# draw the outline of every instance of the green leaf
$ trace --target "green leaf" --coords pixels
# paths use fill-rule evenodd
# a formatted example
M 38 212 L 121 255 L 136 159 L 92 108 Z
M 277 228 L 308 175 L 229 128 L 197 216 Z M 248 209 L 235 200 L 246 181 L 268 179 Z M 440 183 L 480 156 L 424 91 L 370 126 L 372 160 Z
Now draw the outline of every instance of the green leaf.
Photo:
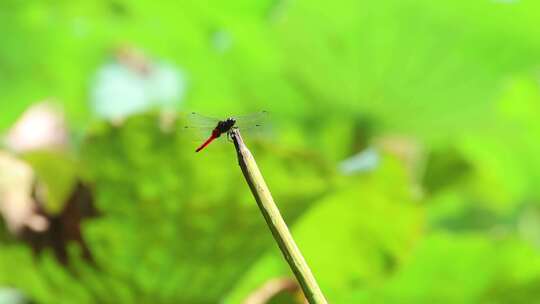
M 31 166 L 35 173 L 39 183 L 38 190 L 40 195 L 43 195 L 43 206 L 46 212 L 53 215 L 57 214 L 62 211 L 73 191 L 78 178 L 78 165 L 76 161 L 72 159 L 70 155 L 57 151 L 49 151 L 44 150 L 29 152 L 23 155 L 23 159 Z

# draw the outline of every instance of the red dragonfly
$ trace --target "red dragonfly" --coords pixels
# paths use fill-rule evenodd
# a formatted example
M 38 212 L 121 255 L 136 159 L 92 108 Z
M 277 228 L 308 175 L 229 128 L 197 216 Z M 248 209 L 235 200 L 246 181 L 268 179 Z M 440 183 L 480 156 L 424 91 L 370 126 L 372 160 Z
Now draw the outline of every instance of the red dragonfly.
M 195 112 L 189 113 L 186 118 L 186 124 L 183 128 L 193 131 L 197 131 L 197 133 L 203 133 L 210 134 L 208 138 L 195 150 L 198 152 L 204 149 L 211 143 L 225 133 L 229 137 L 229 132 L 234 128 L 238 128 L 242 130 L 261 129 L 268 114 L 266 111 L 262 111 L 253 114 L 237 116 L 232 116 L 222 120 L 201 115 Z

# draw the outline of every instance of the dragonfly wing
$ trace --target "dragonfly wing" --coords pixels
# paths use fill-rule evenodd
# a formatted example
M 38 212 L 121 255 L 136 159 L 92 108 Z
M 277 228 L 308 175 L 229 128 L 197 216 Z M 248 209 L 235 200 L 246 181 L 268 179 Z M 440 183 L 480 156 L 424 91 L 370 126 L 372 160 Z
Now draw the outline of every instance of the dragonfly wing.
M 262 111 L 247 115 L 233 116 L 233 117 L 236 121 L 235 127 L 236 126 L 242 130 L 258 129 L 262 127 L 266 124 L 269 114 L 267 111 Z
M 190 139 L 196 142 L 205 140 L 211 135 L 213 130 L 217 125 L 220 120 L 202 115 L 195 112 L 191 112 L 183 115 L 180 125 L 181 128 L 187 136 Z
M 201 127 L 202 128 L 206 128 L 210 127 L 215 128 L 220 120 L 215 118 L 205 116 L 200 114 L 196 112 L 190 112 L 183 117 L 186 126 L 193 128 Z
M 182 128 L 182 132 L 186 137 L 188 139 L 195 142 L 201 142 L 205 140 L 212 134 L 213 128 L 213 127 L 204 128 L 200 127 L 196 127 L 184 126 Z
M 197 141 L 205 141 L 212 133 L 212 132 L 217 126 L 220 120 L 215 118 L 205 116 L 195 112 L 191 112 L 182 116 L 182 119 L 180 125 L 182 129 L 186 133 L 188 138 Z M 264 125 L 268 117 L 268 112 L 264 111 L 253 113 L 253 114 L 233 116 L 236 121 L 235 126 L 245 131 L 249 131 L 249 133 L 258 133 Z

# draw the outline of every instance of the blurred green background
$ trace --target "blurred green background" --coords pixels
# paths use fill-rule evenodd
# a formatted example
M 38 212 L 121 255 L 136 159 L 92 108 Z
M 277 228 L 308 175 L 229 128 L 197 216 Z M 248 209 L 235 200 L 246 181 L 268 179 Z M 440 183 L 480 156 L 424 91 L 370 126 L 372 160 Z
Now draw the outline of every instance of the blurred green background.
M 533 0 L 437 1 L 418 0 L 350 1 L 237 0 L 208 2 L 192 1 L 25 1 L 3 0 L 0 6 L 0 132 L 3 138 L 0 164 L 0 303 L 303 303 L 296 284 L 260 214 L 237 165 L 234 149 L 225 140 L 196 155 L 196 144 L 183 131 L 184 113 L 195 111 L 219 118 L 265 110 L 271 113 L 263 135 L 245 137 L 281 210 L 330 303 L 540 303 L 540 4 Z

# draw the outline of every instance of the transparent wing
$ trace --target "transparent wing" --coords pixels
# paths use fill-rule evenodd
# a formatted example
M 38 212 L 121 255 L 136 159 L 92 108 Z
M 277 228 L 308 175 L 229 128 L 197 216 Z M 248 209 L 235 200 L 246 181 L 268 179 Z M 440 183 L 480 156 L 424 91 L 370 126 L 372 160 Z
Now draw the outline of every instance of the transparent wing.
M 246 130 L 257 129 L 264 127 L 267 122 L 269 114 L 267 111 L 260 111 L 252 114 L 244 115 L 232 116 L 236 121 L 235 125 L 242 130 Z
M 200 127 L 202 128 L 206 128 L 210 127 L 215 128 L 220 120 L 215 118 L 205 116 L 200 114 L 196 112 L 191 112 L 187 114 L 184 116 L 185 126 L 191 127 L 194 128 Z
M 182 129 L 186 133 L 187 137 L 195 141 L 202 141 L 209 137 L 214 129 L 219 123 L 220 119 L 218 119 L 202 115 L 196 112 L 191 112 L 183 115 L 181 119 L 180 125 Z M 258 112 L 246 115 L 238 115 L 232 116 L 236 121 L 235 126 L 239 128 L 243 131 L 248 131 L 248 133 L 255 134 L 262 130 L 266 123 L 269 113 L 265 111 Z
M 195 142 L 202 142 L 205 140 L 212 134 L 213 128 L 201 128 L 197 127 L 197 128 L 186 126 L 184 126 L 182 130 L 183 130 L 184 134 L 188 140 Z
M 184 131 L 188 138 L 195 142 L 202 141 L 209 137 L 212 133 L 213 129 L 218 125 L 219 119 L 208 117 L 195 112 L 191 112 L 181 116 L 180 128 Z

